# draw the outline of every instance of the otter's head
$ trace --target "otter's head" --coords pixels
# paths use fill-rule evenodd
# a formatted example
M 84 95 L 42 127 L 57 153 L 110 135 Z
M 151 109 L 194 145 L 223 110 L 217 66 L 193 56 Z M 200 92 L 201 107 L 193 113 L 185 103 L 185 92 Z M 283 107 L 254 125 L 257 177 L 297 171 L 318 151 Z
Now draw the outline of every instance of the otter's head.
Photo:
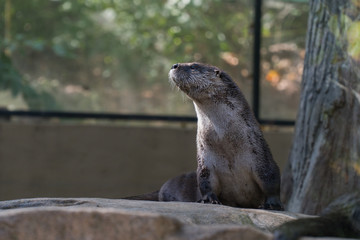
M 207 100 L 224 98 L 227 95 L 238 91 L 238 90 L 235 84 L 227 74 L 217 67 L 199 63 L 178 63 L 173 65 L 169 73 L 169 80 L 175 84 L 178 88 L 189 96 L 192 100 L 201 102 Z

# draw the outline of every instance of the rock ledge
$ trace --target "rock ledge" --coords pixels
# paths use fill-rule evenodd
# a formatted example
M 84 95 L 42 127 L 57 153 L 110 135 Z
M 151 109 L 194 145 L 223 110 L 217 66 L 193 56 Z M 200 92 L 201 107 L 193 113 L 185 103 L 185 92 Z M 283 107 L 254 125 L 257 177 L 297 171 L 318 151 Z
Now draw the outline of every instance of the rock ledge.
M 194 239 L 198 240 L 213 239 L 223 239 L 268 240 L 272 239 L 271 229 L 283 223 L 306 215 L 285 212 L 269 211 L 254 209 L 242 209 L 223 206 L 192 203 L 139 201 L 86 198 L 71 199 L 67 198 L 39 198 L 35 199 L 25 199 L 0 202 L 0 240 L 16 240 L 50 240 L 61 239 L 74 240 L 133 239 L 144 239 L 149 240 L 156 239 L 177 240 Z

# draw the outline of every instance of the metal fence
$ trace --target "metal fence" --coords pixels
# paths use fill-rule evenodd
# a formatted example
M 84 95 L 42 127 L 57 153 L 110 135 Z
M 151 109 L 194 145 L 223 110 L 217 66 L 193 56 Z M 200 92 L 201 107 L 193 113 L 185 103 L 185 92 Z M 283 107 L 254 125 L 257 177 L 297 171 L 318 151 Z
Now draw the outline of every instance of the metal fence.
M 12 111 L 4 109 L 0 109 L 0 117 L 5 118 L 10 118 L 14 116 L 20 117 L 53 118 L 80 119 L 92 119 L 115 120 L 140 121 L 154 121 L 177 122 L 195 122 L 197 121 L 196 117 L 190 116 L 179 116 L 157 115 L 129 114 L 107 113 L 98 113 L 76 112 L 46 111 Z M 267 125 L 290 126 L 294 125 L 296 121 L 290 120 L 274 120 L 262 119 L 260 116 L 260 100 L 261 96 L 260 87 L 260 70 L 261 59 L 260 52 L 262 35 L 261 37 L 262 19 L 262 0 L 254 0 L 254 33 L 253 56 L 253 78 L 252 105 L 254 114 L 260 124 Z

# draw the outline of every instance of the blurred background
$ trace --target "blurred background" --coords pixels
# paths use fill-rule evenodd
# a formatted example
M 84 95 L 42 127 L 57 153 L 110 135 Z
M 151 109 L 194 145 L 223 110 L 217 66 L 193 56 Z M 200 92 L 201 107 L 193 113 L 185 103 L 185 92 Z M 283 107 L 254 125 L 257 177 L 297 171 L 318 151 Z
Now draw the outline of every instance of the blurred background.
M 254 60 L 255 2 L 248 0 L 156 0 L 152 1 L 136 0 L 1 0 L 0 5 L 0 109 L 3 114 L 0 120 L 0 200 L 15 198 L 49 196 L 80 196 L 117 197 L 155 190 L 168 178 L 185 171 L 195 170 L 195 133 L 196 123 L 190 118 L 195 116 L 193 105 L 181 93 L 172 90 L 168 83 L 168 72 L 173 63 L 198 61 L 218 66 L 230 74 L 242 90 L 249 102 L 253 104 L 253 97 L 259 99 L 259 118 L 264 120 L 293 122 L 296 118 L 305 50 L 308 4 L 306 0 L 267 0 L 262 3 L 262 18 L 260 58 L 260 96 L 253 96 L 254 79 Z M 46 112 L 109 114 L 133 114 L 149 116 L 190 117 L 189 121 L 167 121 L 99 120 L 92 118 L 72 118 L 32 116 L 31 112 Z M 265 136 L 280 166 L 284 165 L 291 145 L 292 127 L 293 126 L 264 125 Z M 11 115 L 15 111 L 22 111 L 29 114 Z

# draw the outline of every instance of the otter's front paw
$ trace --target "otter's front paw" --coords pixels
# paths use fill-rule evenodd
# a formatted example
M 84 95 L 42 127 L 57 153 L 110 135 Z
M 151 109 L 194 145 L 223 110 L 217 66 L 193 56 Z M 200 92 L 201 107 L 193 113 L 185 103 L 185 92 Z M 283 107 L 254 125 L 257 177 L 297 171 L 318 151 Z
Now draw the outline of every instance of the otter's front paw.
M 217 204 L 221 205 L 221 203 L 218 199 L 214 193 L 209 193 L 205 195 L 204 195 L 202 199 L 198 201 L 199 203 L 212 204 Z
M 267 198 L 264 204 L 265 205 L 263 205 L 259 207 L 267 210 L 276 210 L 283 211 L 284 209 L 284 208 L 279 198 L 277 197 L 271 197 Z

